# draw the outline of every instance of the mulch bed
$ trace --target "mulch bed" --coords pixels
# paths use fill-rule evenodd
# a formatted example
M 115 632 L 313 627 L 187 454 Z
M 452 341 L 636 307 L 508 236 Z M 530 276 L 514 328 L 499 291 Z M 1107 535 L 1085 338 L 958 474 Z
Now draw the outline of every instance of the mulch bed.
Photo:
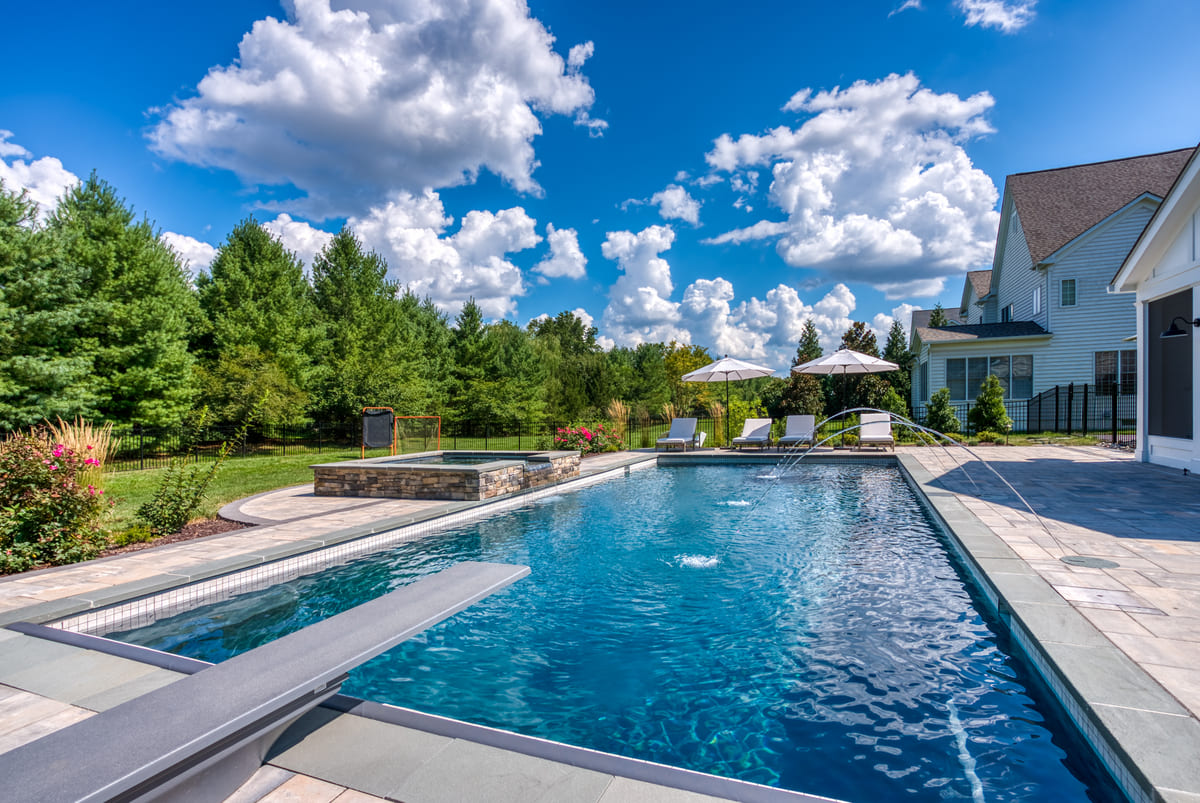
M 105 550 L 100 557 L 124 554 L 152 547 L 188 541 L 197 538 L 228 532 L 254 526 L 218 518 L 214 518 L 188 523 L 181 531 L 158 538 L 151 541 L 130 544 L 125 546 Z

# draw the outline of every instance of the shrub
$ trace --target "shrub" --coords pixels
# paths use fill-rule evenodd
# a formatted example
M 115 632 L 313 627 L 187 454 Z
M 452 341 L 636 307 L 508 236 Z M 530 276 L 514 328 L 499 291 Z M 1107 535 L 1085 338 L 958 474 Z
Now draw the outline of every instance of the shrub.
M 14 434 L 0 445 L 0 573 L 18 572 L 43 564 L 60 565 L 89 559 L 98 555 L 107 540 L 101 525 L 105 514 L 111 506 L 102 491 L 83 481 L 83 475 L 98 464 L 85 446 L 81 453 L 63 444 L 47 441 L 44 432 Z
M 998 443 L 1003 442 L 1004 438 L 1002 434 L 992 431 L 984 430 L 978 432 L 976 438 L 978 442 L 989 442 Z
M 950 402 L 950 392 L 948 388 L 942 388 L 933 394 L 927 407 L 925 425 L 930 429 L 943 433 L 958 432 L 961 428 L 961 423 L 955 414 Z
M 995 375 L 988 375 L 983 382 L 974 407 L 970 410 L 968 416 L 971 423 L 976 432 L 1005 432 L 1011 429 L 1012 422 L 1006 411 L 1003 388 Z
M 205 497 L 208 487 L 227 458 L 245 439 L 259 408 L 256 408 L 231 439 L 223 442 L 214 461 L 206 467 L 197 464 L 189 467 L 195 446 L 195 435 L 204 430 L 208 419 L 207 407 L 201 410 L 191 430 L 193 438 L 188 444 L 183 456 L 172 457 L 152 498 L 137 509 L 136 516 L 155 538 L 181 530 L 190 520 Z
M 612 451 L 620 451 L 623 447 L 621 439 L 610 430 L 606 430 L 603 424 L 598 424 L 591 428 L 584 425 L 573 426 L 566 428 L 557 428 L 553 441 L 555 449 L 570 450 L 579 450 L 583 455 Z

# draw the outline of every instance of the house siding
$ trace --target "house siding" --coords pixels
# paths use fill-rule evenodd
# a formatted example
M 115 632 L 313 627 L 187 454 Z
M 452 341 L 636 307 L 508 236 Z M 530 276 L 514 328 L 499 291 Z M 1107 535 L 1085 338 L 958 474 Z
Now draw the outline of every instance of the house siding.
M 993 289 L 996 297 L 987 313 L 996 316 L 980 322 L 995 323 L 1001 321 L 1001 311 L 1011 303 L 1014 307 L 1013 321 L 1025 320 L 1034 321 L 1049 329 L 1046 325 L 1044 303 L 1042 313 L 1036 317 L 1032 313 L 1032 297 L 1033 287 L 1043 283 L 1044 279 L 1038 271 L 1033 270 L 1032 260 L 1018 214 L 1014 210 L 1010 217 L 1004 251 L 1001 255 L 998 280 L 993 273 Z
M 1054 348 L 1047 352 L 1041 367 L 1042 384 L 1035 374 L 1035 385 L 1043 389 L 1059 384 L 1094 382 L 1094 354 L 1098 351 L 1136 350 L 1136 344 L 1125 339 L 1135 335 L 1137 318 L 1134 300 L 1130 295 L 1107 292 L 1108 283 L 1130 250 L 1152 215 L 1158 203 L 1147 199 L 1129 207 L 1064 248 L 1044 272 L 1048 282 L 1048 322 L 1042 325 L 1053 333 Z M 1062 279 L 1075 279 L 1076 306 L 1061 307 L 1061 283 Z

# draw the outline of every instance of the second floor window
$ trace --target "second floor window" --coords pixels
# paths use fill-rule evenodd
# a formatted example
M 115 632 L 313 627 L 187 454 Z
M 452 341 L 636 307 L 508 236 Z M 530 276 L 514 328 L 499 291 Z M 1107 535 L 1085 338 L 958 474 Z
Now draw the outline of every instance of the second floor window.
M 1076 279 L 1065 279 L 1061 281 L 1060 306 L 1067 307 L 1072 307 L 1076 305 Z
M 1014 312 L 1014 305 L 1011 304 L 1004 307 L 1001 312 L 1001 322 L 1010 322 L 1013 320 Z
M 1040 286 L 1033 289 L 1032 304 L 1032 311 L 1035 316 L 1041 312 L 1042 300 L 1042 289 Z

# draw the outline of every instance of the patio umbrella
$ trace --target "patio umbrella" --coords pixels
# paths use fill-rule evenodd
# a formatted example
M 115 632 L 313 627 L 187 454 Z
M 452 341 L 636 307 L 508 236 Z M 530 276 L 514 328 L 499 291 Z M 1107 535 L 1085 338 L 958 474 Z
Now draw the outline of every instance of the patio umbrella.
M 844 377 L 848 374 L 858 375 L 893 371 L 900 369 L 897 364 L 843 347 L 832 353 L 793 367 L 790 372 L 798 374 L 830 375 L 842 375 L 843 408 L 845 408 L 846 381 Z
M 721 359 L 686 374 L 682 377 L 682 381 L 695 382 L 713 382 L 724 381 L 726 386 L 726 444 L 730 443 L 729 398 L 728 383 L 731 379 L 735 381 L 764 377 L 773 374 L 773 370 L 732 358 L 727 355 Z

